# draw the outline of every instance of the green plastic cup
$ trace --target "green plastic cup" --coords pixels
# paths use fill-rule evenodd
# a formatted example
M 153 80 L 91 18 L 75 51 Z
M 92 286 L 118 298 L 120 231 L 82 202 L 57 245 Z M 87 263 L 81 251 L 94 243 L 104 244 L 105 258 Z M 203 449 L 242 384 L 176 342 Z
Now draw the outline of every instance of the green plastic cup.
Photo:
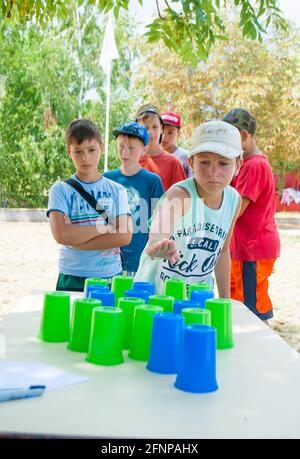
M 108 286 L 108 279 L 98 278 L 87 278 L 85 279 L 84 290 L 84 295 L 87 296 L 86 294 L 87 290 L 87 287 L 91 285 L 103 285 Z
M 163 308 L 164 312 L 173 312 L 174 297 L 170 296 L 158 295 L 151 295 L 149 298 L 149 304 L 159 306 Z
M 70 294 L 63 292 L 46 292 L 44 296 L 43 309 L 41 317 L 40 328 L 38 336 L 41 340 L 49 342 L 65 342 L 69 340 L 70 332 Z
M 120 276 L 114 276 L 112 282 L 112 290 L 115 294 L 115 304 L 118 305 L 118 299 L 125 296 L 125 291 L 127 290 L 131 290 L 133 285 L 133 278 L 129 276 L 124 276 L 118 275 Z
M 164 285 L 164 295 L 174 297 L 175 300 L 185 300 L 186 298 L 186 285 L 184 281 L 180 279 L 167 279 Z
M 210 299 L 206 300 L 205 305 L 207 310 L 211 311 L 211 325 L 216 328 L 217 332 L 217 349 L 228 349 L 234 346 L 233 340 L 232 325 L 232 305 L 229 299 L 220 299 Z
M 153 318 L 156 313 L 163 312 L 163 308 L 158 306 L 152 305 L 139 305 L 141 306 L 136 306 L 135 311 L 133 325 L 132 336 L 129 354 L 127 355 L 132 359 L 142 361 L 149 361 L 151 338 L 152 334 Z
M 124 332 L 123 349 L 129 349 L 131 341 L 134 313 L 136 306 L 145 304 L 145 300 L 140 298 L 128 297 L 119 298 L 118 307 L 123 310 L 124 316 Z
M 88 352 L 91 324 L 93 308 L 101 306 L 101 301 L 96 299 L 90 298 L 78 298 L 73 303 L 71 326 L 70 339 L 67 348 L 70 350 L 80 352 Z
M 122 364 L 124 361 L 122 349 L 124 328 L 123 319 L 123 312 L 120 308 L 110 307 L 97 307 L 93 309 L 92 317 L 91 330 L 88 352 L 86 359 L 86 361 L 94 364 L 108 366 Z
M 200 283 L 195 283 L 189 284 L 188 289 L 188 296 L 190 300 L 190 295 L 192 290 L 207 290 L 211 291 L 212 290 L 212 286 L 208 283 L 202 282 L 204 283 L 198 282 Z
M 206 325 L 210 326 L 211 324 L 211 312 L 205 309 L 199 308 L 186 308 L 182 309 L 181 313 L 184 317 L 185 325 L 196 324 Z

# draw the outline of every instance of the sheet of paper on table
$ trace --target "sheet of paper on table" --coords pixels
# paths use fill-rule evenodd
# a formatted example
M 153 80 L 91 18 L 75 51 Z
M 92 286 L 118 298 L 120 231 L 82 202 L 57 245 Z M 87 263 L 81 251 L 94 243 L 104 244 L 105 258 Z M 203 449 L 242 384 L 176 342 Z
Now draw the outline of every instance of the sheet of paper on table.
M 38 362 L 10 361 L 8 360 L 1 361 L 0 359 L 0 388 L 9 387 L 23 387 L 33 385 L 46 385 L 46 390 L 51 390 L 83 382 L 88 380 L 88 378 L 67 371 L 63 369 Z

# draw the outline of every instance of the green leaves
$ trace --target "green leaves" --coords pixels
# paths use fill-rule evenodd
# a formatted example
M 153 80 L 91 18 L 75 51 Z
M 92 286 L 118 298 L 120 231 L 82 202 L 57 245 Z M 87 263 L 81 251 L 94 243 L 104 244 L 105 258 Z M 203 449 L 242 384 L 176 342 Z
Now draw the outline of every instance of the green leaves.
M 105 115 L 105 96 L 102 70 L 98 64 L 104 29 L 98 26 L 101 18 L 95 16 L 95 8 L 88 6 L 85 0 L 76 23 L 69 17 L 43 29 L 35 24 L 29 23 L 15 27 L 9 22 L 0 21 L 2 33 L 5 39 L 0 39 L 0 190 L 4 190 L 9 206 L 45 207 L 45 198 L 52 183 L 71 174 L 74 169 L 66 154 L 65 141 L 65 130 L 69 123 L 80 116 L 85 116 L 94 120 L 104 133 Z M 136 100 L 130 86 L 131 64 L 136 52 L 131 45 L 133 25 L 124 15 L 119 19 L 116 31 L 116 36 L 120 58 L 114 62 L 111 85 L 111 95 L 110 128 L 111 140 L 109 161 L 112 168 L 117 166 L 112 128 L 124 122 L 135 107 Z M 78 28 L 81 32 L 81 48 L 77 37 Z
M 142 51 L 145 56 L 143 64 L 138 70 L 136 77 L 136 86 L 145 98 L 164 110 L 170 109 L 181 114 L 183 125 L 181 139 L 184 147 L 188 148 L 192 129 L 200 123 L 206 120 L 223 117 L 226 112 L 235 107 L 243 107 L 253 112 L 258 121 L 257 140 L 260 147 L 268 156 L 276 173 L 300 165 L 300 125 L 299 120 L 300 98 L 300 61 L 299 57 L 300 35 L 292 30 L 286 32 L 282 31 L 275 33 L 260 46 L 256 41 L 241 38 L 238 16 L 234 24 L 224 18 L 228 39 L 217 42 L 205 62 L 196 59 L 194 69 L 190 64 L 189 57 L 194 56 L 193 41 L 187 38 L 177 56 L 164 46 L 143 46 Z
M 240 17 L 240 26 L 243 36 L 251 40 L 258 40 L 262 43 L 263 37 L 269 27 L 286 30 L 288 25 L 282 16 L 279 6 L 279 0 L 170 0 L 164 2 L 164 9 L 157 9 L 157 17 L 149 26 L 146 35 L 150 44 L 162 40 L 168 48 L 188 60 L 194 65 L 197 59 L 206 60 L 215 41 L 226 39 L 226 33 L 221 14 L 224 9 L 230 10 L 233 4 Z M 3 16 L 8 20 L 16 23 L 30 20 L 34 18 L 43 28 L 55 18 L 60 19 L 65 19 L 72 14 L 72 4 L 77 1 L 79 6 L 85 2 L 91 5 L 98 5 L 101 12 L 106 14 L 112 9 L 116 20 L 123 10 L 128 10 L 130 0 L 30 0 L 24 1 L 0 0 Z M 192 41 L 192 45 L 182 53 L 181 50 L 188 38 Z M 142 7 L 146 0 L 137 0 Z

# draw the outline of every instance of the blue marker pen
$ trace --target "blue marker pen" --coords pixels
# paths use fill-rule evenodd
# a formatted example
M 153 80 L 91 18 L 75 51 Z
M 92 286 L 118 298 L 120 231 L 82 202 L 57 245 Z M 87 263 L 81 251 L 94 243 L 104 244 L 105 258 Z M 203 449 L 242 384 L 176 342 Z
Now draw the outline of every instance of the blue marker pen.
M 36 397 L 41 395 L 44 393 L 46 386 L 44 385 L 32 385 L 28 387 L 2 388 L 0 388 L 0 402 L 2 402 L 20 399 Z

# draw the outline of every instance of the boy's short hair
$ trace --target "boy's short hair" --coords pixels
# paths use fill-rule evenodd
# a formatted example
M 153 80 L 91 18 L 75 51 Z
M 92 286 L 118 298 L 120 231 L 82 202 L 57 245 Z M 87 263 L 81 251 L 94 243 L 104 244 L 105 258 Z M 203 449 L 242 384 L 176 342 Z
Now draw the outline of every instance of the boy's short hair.
M 124 124 L 118 128 L 113 130 L 113 134 L 117 137 L 121 134 L 131 137 L 137 138 L 142 141 L 145 146 L 148 145 L 149 141 L 149 137 L 147 129 L 142 125 L 136 122 L 129 122 Z
M 75 140 L 77 144 L 81 144 L 85 140 L 97 139 L 100 145 L 103 144 L 101 134 L 99 129 L 91 120 L 82 118 L 83 119 L 78 119 L 71 122 L 67 129 L 66 134 L 66 142 L 69 147 L 73 140 Z
M 136 113 L 135 118 L 135 122 L 136 122 L 142 119 L 142 120 L 146 119 L 150 116 L 156 115 L 159 119 L 162 125 L 163 125 L 163 121 L 159 110 L 156 106 L 150 104 L 147 104 L 140 106 Z
M 215 120 L 207 122 L 201 124 L 193 131 L 191 148 L 188 154 L 188 158 L 200 153 L 209 152 L 218 154 L 226 158 L 231 159 L 242 157 L 243 153 L 240 133 L 238 129 L 229 123 L 218 120 Z
M 245 130 L 252 135 L 254 135 L 257 127 L 257 124 L 255 119 L 253 115 L 248 111 L 244 109 L 236 108 L 234 109 L 233 109 L 229 112 L 223 117 L 223 121 L 224 121 L 234 126 L 240 130 Z
M 164 125 L 168 125 L 175 126 L 178 128 L 182 127 L 181 126 L 181 119 L 180 115 L 174 112 L 168 111 L 161 113 L 161 117 L 163 121 Z

